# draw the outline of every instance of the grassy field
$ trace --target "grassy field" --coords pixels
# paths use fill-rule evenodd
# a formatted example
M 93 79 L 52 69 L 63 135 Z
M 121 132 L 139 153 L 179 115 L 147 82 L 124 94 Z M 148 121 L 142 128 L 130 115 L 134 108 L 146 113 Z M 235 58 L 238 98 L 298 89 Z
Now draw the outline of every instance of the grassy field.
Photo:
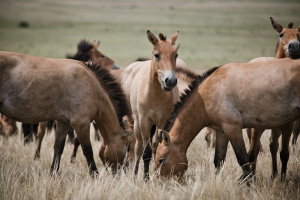
M 271 16 L 285 27 L 292 20 L 297 27 L 300 23 L 299 14 L 300 3 L 296 0 L 290 1 L 269 0 L 261 1 L 223 1 L 219 0 L 213 1 L 186 0 L 162 1 L 158 0 L 150 1 L 143 1 L 133 0 L 129 1 L 115 0 L 109 1 L 55 0 L 51 1 L 39 0 L 16 0 L 8 1 L 0 0 L 0 50 L 17 52 L 39 56 L 57 58 L 64 58 L 67 53 L 74 53 L 78 42 L 85 38 L 90 41 L 101 40 L 100 50 L 113 59 L 120 65 L 125 67 L 138 57 L 150 57 L 152 46 L 146 38 L 146 32 L 149 28 L 156 35 L 161 32 L 170 36 L 178 30 L 180 31 L 178 40 L 181 44 L 179 55 L 189 66 L 195 69 L 205 69 L 231 62 L 247 62 L 253 58 L 261 56 L 273 56 L 278 34 L 272 27 L 269 18 Z M 22 21 L 29 23 L 29 28 L 21 28 L 17 25 Z
M 125 67 L 138 57 L 151 57 L 152 46 L 147 39 L 146 32 L 149 28 L 156 36 L 161 32 L 169 36 L 178 30 L 180 31 L 178 41 L 181 45 L 179 55 L 191 68 L 200 72 L 212 67 L 231 62 L 246 62 L 256 57 L 263 56 L 273 56 L 278 33 L 272 28 L 269 17 L 271 16 L 285 27 L 292 20 L 296 28 L 300 23 L 300 2 L 296 0 L 285 1 L 279 0 L 256 0 L 252 1 L 240 0 L 225 1 L 217 0 L 188 0 L 184 1 L 176 0 L 129 1 L 115 0 L 108 1 L 58 0 L 47 1 L 43 0 L 0 0 L 0 50 L 16 52 L 39 56 L 55 58 L 64 58 L 67 53 L 75 53 L 77 44 L 80 40 L 85 38 L 90 41 L 101 40 L 101 44 L 99 50 L 116 61 L 119 65 Z M 94 158 L 101 175 L 94 180 L 89 176 L 86 161 L 80 149 L 75 165 L 69 163 L 69 159 L 73 146 L 67 143 L 62 159 L 60 174 L 55 178 L 51 178 L 49 173 L 53 155 L 54 133 L 50 134 L 45 137 L 42 149 L 42 158 L 38 161 L 33 160 L 35 146 L 34 142 L 24 147 L 20 134 L 11 138 L 6 142 L 0 139 L 0 199 L 188 199 L 300 199 L 300 142 L 292 149 L 288 166 L 287 179 L 282 183 L 279 178 L 271 180 L 271 160 L 268 146 L 269 132 L 265 133 L 262 137 L 264 152 L 259 155 L 258 160 L 256 183 L 248 187 L 244 183 L 240 184 L 238 179 L 242 172 L 237 162 L 231 146 L 229 146 L 226 162 L 220 174 L 216 176 L 213 162 L 214 150 L 206 148 L 203 133 L 204 129 L 192 143 L 188 151 L 189 169 L 181 180 L 167 180 L 155 178 L 151 170 L 151 180 L 144 183 L 142 169 L 136 178 L 132 170 L 113 176 L 106 171 L 98 156 L 100 143 L 93 141 Z M 26 28 L 18 27 L 20 22 L 27 22 L 30 26 Z

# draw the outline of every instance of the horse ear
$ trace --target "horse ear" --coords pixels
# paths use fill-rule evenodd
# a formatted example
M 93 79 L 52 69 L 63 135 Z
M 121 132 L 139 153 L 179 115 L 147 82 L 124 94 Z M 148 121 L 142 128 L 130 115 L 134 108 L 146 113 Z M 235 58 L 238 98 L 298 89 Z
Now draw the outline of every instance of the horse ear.
M 179 31 L 178 31 L 172 35 L 167 41 L 171 43 L 173 46 L 175 43 L 175 42 L 177 39 Z
M 158 41 L 158 40 L 153 33 L 149 32 L 151 31 L 149 29 L 147 32 L 147 37 L 150 42 L 154 45 L 156 45 Z
M 292 29 L 293 27 L 293 22 L 290 22 L 287 27 L 288 28 Z
M 166 144 L 170 143 L 170 138 L 168 132 L 167 132 L 163 130 L 162 129 L 161 134 L 162 142 L 163 140 Z
M 279 33 L 281 33 L 283 29 L 282 25 L 281 25 L 275 21 L 272 17 L 270 17 L 271 23 L 274 29 Z

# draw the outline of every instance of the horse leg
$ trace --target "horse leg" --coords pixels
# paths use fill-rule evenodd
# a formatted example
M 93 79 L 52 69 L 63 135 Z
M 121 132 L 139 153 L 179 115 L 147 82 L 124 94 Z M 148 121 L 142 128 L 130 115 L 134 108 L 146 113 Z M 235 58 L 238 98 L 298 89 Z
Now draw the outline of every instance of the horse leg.
M 143 145 L 143 150 L 144 150 L 143 154 L 144 170 L 144 180 L 148 180 L 149 178 L 149 169 L 150 163 L 152 156 L 152 150 L 150 144 L 150 139 L 151 129 L 153 125 L 147 120 L 145 119 L 141 120 L 140 121 L 140 126 L 142 135 Z
M 295 123 L 294 129 L 293 130 L 293 134 L 292 145 L 294 146 L 295 145 L 300 132 L 300 120 L 297 120 Z
M 55 172 L 58 172 L 60 164 L 61 156 L 63 152 L 66 138 L 67 131 L 70 126 L 70 124 L 69 123 L 65 123 L 60 121 L 61 122 L 57 122 L 57 129 L 55 135 L 54 154 L 53 161 L 51 167 L 50 174 L 53 175 L 54 175 Z
M 288 163 L 289 155 L 289 145 L 290 137 L 292 133 L 294 127 L 294 123 L 293 123 L 281 128 L 282 136 L 282 148 L 280 153 L 280 157 L 282 165 L 281 174 L 281 180 L 283 181 L 285 179 L 286 175 L 287 163 Z
M 278 141 L 281 134 L 281 131 L 278 129 L 272 129 L 270 140 L 270 145 L 269 143 L 270 149 L 270 150 L 272 158 L 272 178 L 274 178 L 276 177 L 278 173 L 277 162 L 277 153 L 279 145 L 279 143 Z
M 136 116 L 136 119 L 134 121 L 134 133 L 136 138 L 135 149 L 135 157 L 136 161 L 135 166 L 135 170 L 134 172 L 136 176 L 138 173 L 139 164 L 140 160 L 143 150 L 143 142 L 141 133 L 138 120 L 138 116 Z
M 249 161 L 251 164 L 252 175 L 255 175 L 256 169 L 256 165 L 257 157 L 259 152 L 259 148 L 260 140 L 261 136 L 265 129 L 258 129 L 252 128 L 252 133 L 250 133 L 251 138 L 250 139 L 250 147 L 248 153 L 249 157 Z
M 243 174 L 241 178 L 244 179 L 248 177 L 251 172 L 250 166 L 249 163 L 249 157 L 246 150 L 244 141 L 242 133 L 242 128 L 238 126 L 229 124 L 224 124 L 223 127 L 224 132 L 227 137 L 229 140 L 234 150 L 237 160 L 239 164 L 242 168 L 243 172 Z
M 251 144 L 251 140 L 252 128 L 246 128 L 247 135 L 249 140 L 249 147 Z M 263 149 L 260 141 L 259 140 L 258 146 L 259 152 L 263 152 Z
M 77 137 L 75 137 L 73 141 L 74 141 L 74 145 L 73 152 L 71 156 L 71 161 L 69 162 L 74 163 L 75 161 L 75 160 L 78 148 L 80 145 L 80 143 Z
M 228 143 L 229 141 L 225 134 L 222 132 L 216 131 L 216 144 L 215 149 L 214 164 L 217 169 L 217 173 L 219 173 L 220 168 L 223 164 L 225 160 L 227 151 Z
M 70 127 L 67 134 L 68 134 L 68 142 L 73 143 L 74 143 L 74 140 L 75 136 L 73 127 Z
M 73 127 L 77 135 L 78 140 L 81 145 L 83 153 L 86 158 L 89 169 L 89 172 L 91 176 L 98 175 L 98 171 L 93 157 L 93 152 L 90 139 L 90 124 L 87 120 L 85 124 L 83 121 L 80 123 L 75 123 L 75 125 Z
M 32 133 L 31 130 L 31 124 L 26 123 L 22 123 L 22 128 L 24 136 L 24 145 L 25 145 L 32 141 L 33 139 Z
M 47 122 L 43 122 L 41 123 L 40 123 L 38 127 L 37 138 L 36 143 L 37 141 L 37 146 L 34 157 L 34 160 L 36 160 L 40 158 L 40 152 L 42 143 L 46 130 Z
M 94 122 L 92 123 L 95 131 L 95 139 L 96 141 L 100 141 L 100 132 L 98 127 L 96 123 Z

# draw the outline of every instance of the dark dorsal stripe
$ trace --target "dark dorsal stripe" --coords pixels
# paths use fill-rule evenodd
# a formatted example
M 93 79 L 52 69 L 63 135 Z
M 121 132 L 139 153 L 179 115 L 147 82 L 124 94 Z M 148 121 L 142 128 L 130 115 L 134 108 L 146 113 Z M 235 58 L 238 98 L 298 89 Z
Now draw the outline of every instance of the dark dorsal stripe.
M 121 86 L 106 68 L 102 67 L 96 60 L 94 60 L 87 63 L 86 64 L 87 67 L 95 74 L 99 81 L 101 85 L 107 93 L 114 107 L 120 125 L 123 129 L 127 129 L 123 122 L 123 117 L 126 116 L 129 118 L 130 123 L 132 123 L 133 122 L 131 110 L 128 103 L 126 99 L 125 93 L 123 91 Z
M 93 45 L 88 42 L 84 39 L 85 40 L 81 40 L 78 44 L 77 49 L 77 53 L 72 56 L 73 55 L 67 55 L 66 57 L 69 59 L 73 59 L 86 62 L 91 59 L 90 54 L 89 56 L 89 52 L 93 47 Z
M 173 110 L 163 128 L 165 131 L 169 132 L 174 124 L 175 121 L 177 117 L 184 105 L 187 101 L 193 92 L 197 91 L 199 85 L 216 70 L 220 67 L 215 67 L 208 70 L 204 73 L 202 75 L 198 75 L 196 79 L 192 81 L 192 82 L 189 86 L 180 97 L 180 100 L 174 105 Z

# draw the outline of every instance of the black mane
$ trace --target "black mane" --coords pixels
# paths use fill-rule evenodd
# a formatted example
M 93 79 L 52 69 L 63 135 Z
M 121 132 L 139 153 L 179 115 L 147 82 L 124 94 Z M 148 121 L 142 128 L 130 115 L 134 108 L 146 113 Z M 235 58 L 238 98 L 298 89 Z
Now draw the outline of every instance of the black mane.
M 91 44 L 84 39 L 80 41 L 77 46 L 77 53 L 74 55 L 73 56 L 68 54 L 66 57 L 69 59 L 71 59 L 87 62 L 90 58 L 91 60 L 91 58 L 88 52 L 93 48 L 92 44 Z
M 159 33 L 159 39 L 163 41 L 166 41 L 166 36 L 165 36 L 161 33 Z
M 167 131 L 168 132 L 170 131 L 178 115 L 182 108 L 189 98 L 194 91 L 197 91 L 199 85 L 216 70 L 220 67 L 215 67 L 208 70 L 204 73 L 202 75 L 198 75 L 196 79 L 192 81 L 192 82 L 189 86 L 189 88 L 185 90 L 184 95 L 183 93 L 180 97 L 180 100 L 174 105 L 173 110 L 164 126 L 163 130 Z
M 128 117 L 130 123 L 132 123 L 133 122 L 131 109 L 130 108 L 125 95 L 121 86 L 117 81 L 106 68 L 103 67 L 95 60 L 92 61 L 85 64 L 96 76 L 101 84 L 102 87 L 104 88 L 108 95 L 114 107 L 120 125 L 123 129 L 127 129 L 123 122 L 123 117 L 126 116 Z

